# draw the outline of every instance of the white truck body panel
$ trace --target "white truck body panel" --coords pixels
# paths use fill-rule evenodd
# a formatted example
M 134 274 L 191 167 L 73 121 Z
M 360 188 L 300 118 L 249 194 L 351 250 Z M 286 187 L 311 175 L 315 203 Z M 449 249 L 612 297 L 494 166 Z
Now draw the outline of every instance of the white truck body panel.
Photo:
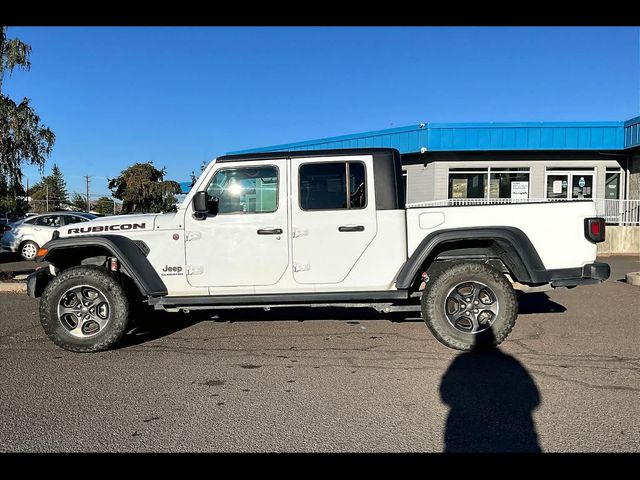
M 293 272 L 296 283 L 317 285 L 340 284 L 346 279 L 376 236 L 377 232 L 377 222 L 374 189 L 368 189 L 368 202 L 364 209 L 326 210 L 314 210 L 306 211 L 301 208 L 301 204 L 298 173 L 301 165 L 331 162 L 361 162 L 366 165 L 367 185 L 374 185 L 374 176 L 370 157 L 356 156 L 346 156 L 339 159 L 331 157 L 296 158 L 291 160 L 290 172 L 291 200 L 289 207 L 291 212 L 292 238 Z M 363 227 L 363 231 L 349 232 L 339 231 L 339 227 L 359 227 Z
M 408 254 L 411 255 L 426 236 L 433 232 L 444 229 L 477 227 L 506 226 L 518 228 L 527 235 L 538 253 L 546 269 L 555 269 L 580 267 L 596 259 L 596 244 L 589 242 L 584 236 L 584 218 L 596 216 L 595 203 L 590 201 L 574 201 L 570 202 L 554 202 L 519 204 L 417 208 L 407 209 Z

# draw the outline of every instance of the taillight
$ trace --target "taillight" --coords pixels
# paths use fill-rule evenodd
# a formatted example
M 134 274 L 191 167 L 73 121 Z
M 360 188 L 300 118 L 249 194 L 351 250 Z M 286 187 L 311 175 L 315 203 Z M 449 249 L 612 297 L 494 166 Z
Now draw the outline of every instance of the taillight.
M 602 218 L 586 218 L 584 223 L 585 227 L 585 237 L 590 241 L 594 243 L 602 243 L 605 239 L 605 220 Z

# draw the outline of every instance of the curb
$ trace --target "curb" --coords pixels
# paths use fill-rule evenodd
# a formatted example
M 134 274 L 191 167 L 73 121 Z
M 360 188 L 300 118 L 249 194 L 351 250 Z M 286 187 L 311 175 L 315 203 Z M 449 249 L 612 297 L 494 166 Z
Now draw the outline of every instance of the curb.
M 631 272 L 626 274 L 626 283 L 636 286 L 640 286 L 640 272 Z
M 15 283 L 7 282 L 0 282 L 0 293 L 27 293 L 27 287 L 26 282 Z

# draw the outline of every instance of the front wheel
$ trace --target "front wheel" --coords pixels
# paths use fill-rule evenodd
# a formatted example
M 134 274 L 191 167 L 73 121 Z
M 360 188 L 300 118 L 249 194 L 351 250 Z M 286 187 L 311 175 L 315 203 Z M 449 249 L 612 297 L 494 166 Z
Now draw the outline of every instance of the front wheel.
M 75 352 L 94 352 L 108 349 L 121 339 L 127 328 L 129 321 L 129 304 L 125 290 L 115 275 L 104 268 L 96 266 L 78 266 L 65 270 L 48 284 L 42 295 L 40 303 L 40 320 L 45 332 L 54 343 L 67 350 Z
M 26 241 L 21 245 L 20 250 L 20 254 L 24 260 L 30 261 L 35 259 L 39 248 L 38 244 L 32 241 Z
M 436 338 L 446 346 L 459 350 L 471 350 L 492 347 L 504 341 L 514 326 L 518 311 L 518 306 L 516 293 L 504 275 L 495 269 L 485 264 L 468 262 L 453 264 L 436 275 L 427 285 L 422 296 L 422 311 L 425 322 Z

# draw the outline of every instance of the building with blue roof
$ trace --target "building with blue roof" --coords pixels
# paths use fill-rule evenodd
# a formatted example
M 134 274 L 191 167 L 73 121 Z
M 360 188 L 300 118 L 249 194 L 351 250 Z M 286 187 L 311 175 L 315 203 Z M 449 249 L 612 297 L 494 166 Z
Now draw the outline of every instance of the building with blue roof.
M 402 156 L 407 185 L 407 201 L 411 203 L 436 201 L 450 199 L 577 199 L 586 198 L 615 200 L 640 199 L 640 116 L 627 121 L 611 122 L 534 122 L 512 123 L 424 123 L 403 127 L 309 140 L 230 152 L 234 154 L 265 152 L 374 147 L 389 147 L 398 149 Z

